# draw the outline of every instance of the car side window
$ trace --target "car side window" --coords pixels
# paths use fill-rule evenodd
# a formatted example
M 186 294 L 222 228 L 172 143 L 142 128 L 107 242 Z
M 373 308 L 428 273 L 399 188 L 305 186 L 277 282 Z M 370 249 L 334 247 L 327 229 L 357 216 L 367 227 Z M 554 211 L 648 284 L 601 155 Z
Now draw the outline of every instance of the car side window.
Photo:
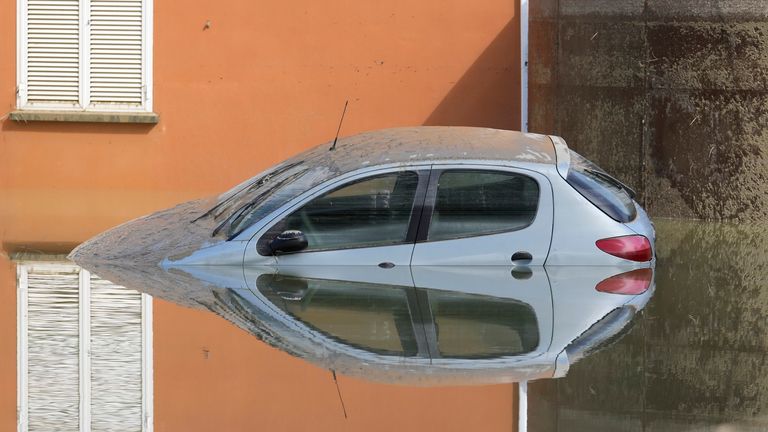
M 440 174 L 427 240 L 434 241 L 476 236 L 522 229 L 530 225 L 536 216 L 539 199 L 539 187 L 537 182 L 530 177 L 521 174 L 509 172 L 480 170 L 449 170 Z
M 260 239 L 258 249 L 264 255 L 268 254 L 268 243 L 281 232 L 288 230 L 299 230 L 307 237 L 308 247 L 303 251 L 310 251 L 364 247 L 398 244 L 406 242 L 411 215 L 419 179 L 418 173 L 408 171 L 404 171 L 371 177 L 343 186 L 314 199 L 282 220 L 272 228 Z

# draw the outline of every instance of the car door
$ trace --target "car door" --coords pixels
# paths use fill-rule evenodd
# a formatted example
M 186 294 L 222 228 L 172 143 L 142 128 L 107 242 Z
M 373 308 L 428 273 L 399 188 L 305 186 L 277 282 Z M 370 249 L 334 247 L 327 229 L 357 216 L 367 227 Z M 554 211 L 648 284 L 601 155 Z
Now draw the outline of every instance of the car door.
M 416 265 L 543 265 L 546 260 L 551 240 L 553 213 L 552 189 L 546 176 L 530 170 L 499 166 L 479 165 L 433 165 L 411 264 Z
M 428 166 L 402 167 L 372 171 L 337 182 L 321 186 L 309 196 L 286 210 L 251 239 L 246 251 L 245 262 L 253 260 L 255 254 L 267 256 L 274 253 L 279 266 L 379 265 L 386 267 L 409 265 L 418 226 L 418 216 L 421 212 L 429 175 Z M 270 243 L 284 231 L 300 231 L 307 239 L 307 248 L 291 253 L 275 253 L 270 250 Z

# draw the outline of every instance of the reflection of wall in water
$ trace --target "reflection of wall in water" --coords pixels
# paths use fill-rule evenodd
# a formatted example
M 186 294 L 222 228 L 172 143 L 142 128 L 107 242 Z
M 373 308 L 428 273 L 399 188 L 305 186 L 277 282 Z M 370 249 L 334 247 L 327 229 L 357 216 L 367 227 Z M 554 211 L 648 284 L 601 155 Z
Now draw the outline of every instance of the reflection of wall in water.
M 656 294 L 631 333 L 615 345 L 573 366 L 565 379 L 536 382 L 531 387 L 530 406 L 531 430 L 541 431 L 608 430 L 680 430 L 686 426 L 696 428 L 727 423 L 738 424 L 738 430 L 765 430 L 768 420 L 763 412 L 768 406 L 768 320 L 768 282 L 764 276 L 768 270 L 768 253 L 763 246 L 768 242 L 768 227 L 672 221 L 658 221 L 659 257 Z

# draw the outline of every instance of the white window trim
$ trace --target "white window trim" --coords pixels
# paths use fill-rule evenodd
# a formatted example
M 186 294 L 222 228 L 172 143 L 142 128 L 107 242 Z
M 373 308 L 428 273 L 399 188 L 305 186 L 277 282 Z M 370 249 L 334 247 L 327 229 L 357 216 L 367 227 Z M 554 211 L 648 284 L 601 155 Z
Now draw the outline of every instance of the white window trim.
M 52 269 L 70 270 L 78 266 L 61 262 L 33 261 L 35 262 L 18 262 L 17 267 L 17 422 L 18 432 L 27 432 L 29 425 L 28 376 L 28 273 L 39 266 Z M 80 283 L 79 293 L 80 321 L 80 432 L 90 432 L 90 358 L 88 354 L 90 350 L 90 272 L 82 268 L 79 273 Z M 141 293 L 142 321 L 142 412 L 144 417 L 142 421 L 142 432 L 153 432 L 154 419 L 153 412 L 153 394 L 154 390 L 153 375 L 153 304 L 151 295 Z
M 46 110 L 84 112 L 153 112 L 153 24 L 154 20 L 153 9 L 153 0 L 142 0 L 142 7 L 145 14 L 142 29 L 142 69 L 143 95 L 143 105 L 139 107 L 115 104 L 110 106 L 90 107 L 89 78 L 86 67 L 90 62 L 90 33 L 87 18 L 88 14 L 82 11 L 90 11 L 90 0 L 80 0 L 80 47 L 79 51 L 80 67 L 79 105 L 63 103 L 59 104 L 33 103 L 28 103 L 27 72 L 27 16 L 28 4 L 27 0 L 17 0 L 17 57 L 16 62 L 17 68 L 16 105 L 19 110 L 40 111 Z

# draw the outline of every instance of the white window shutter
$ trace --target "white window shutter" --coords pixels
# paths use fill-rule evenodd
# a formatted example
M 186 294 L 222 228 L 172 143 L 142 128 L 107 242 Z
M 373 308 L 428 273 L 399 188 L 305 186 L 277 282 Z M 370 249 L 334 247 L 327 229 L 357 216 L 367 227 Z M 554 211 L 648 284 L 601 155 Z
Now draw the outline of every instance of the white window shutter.
M 19 84 L 26 89 L 26 104 L 47 106 L 56 105 L 73 107 L 79 105 L 80 67 L 80 0 L 26 0 L 26 9 L 23 24 L 26 28 L 26 38 L 19 38 L 26 45 L 20 48 L 24 54 L 26 81 Z
M 27 373 L 28 397 L 28 431 L 79 430 L 79 276 L 76 268 L 52 268 L 34 269 L 28 273 L 27 333 L 28 349 L 28 369 Z
M 141 294 L 135 291 L 125 289 L 93 276 L 91 276 L 91 331 L 90 361 L 91 365 L 91 430 L 96 431 L 142 431 L 142 317 Z
M 152 111 L 152 0 L 19 0 L 18 36 L 17 101 L 19 109 L 104 111 L 123 112 Z
M 106 108 L 115 107 L 124 109 L 141 108 L 144 104 L 144 89 L 145 83 L 143 45 L 145 12 L 143 0 L 90 0 L 90 46 L 89 85 L 91 106 L 98 108 Z

